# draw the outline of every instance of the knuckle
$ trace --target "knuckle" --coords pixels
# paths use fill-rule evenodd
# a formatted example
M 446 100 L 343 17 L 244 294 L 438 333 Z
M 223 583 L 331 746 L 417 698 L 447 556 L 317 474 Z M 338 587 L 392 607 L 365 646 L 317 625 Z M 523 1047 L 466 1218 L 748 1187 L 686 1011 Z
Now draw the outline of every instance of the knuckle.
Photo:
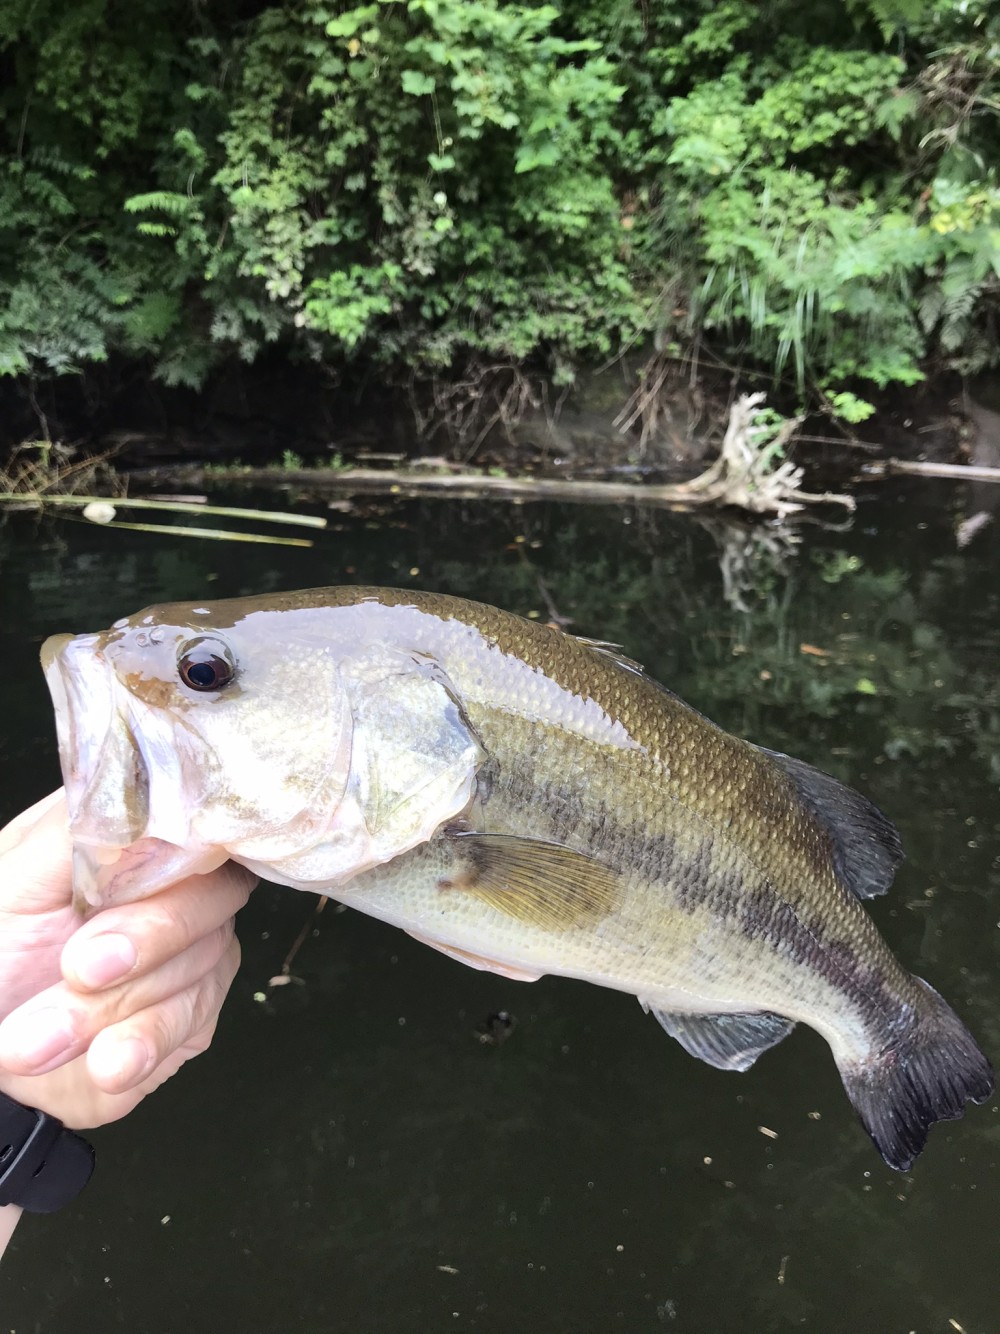
M 238 906 L 242 907 L 247 901 L 251 892 L 258 882 L 258 877 L 246 868 L 230 860 L 220 869 L 220 873 L 224 878 L 224 883 L 238 902 Z
M 214 1025 L 229 987 L 218 974 L 218 970 L 213 971 L 196 990 L 191 1007 L 190 1020 L 187 1036 L 195 1034 L 210 1024 Z
M 179 1035 L 179 1017 L 174 1006 L 160 1006 L 151 1011 L 149 1018 L 151 1029 L 150 1035 L 157 1057 L 157 1063 L 162 1062 L 183 1040 L 183 1034 Z
M 204 963 L 203 971 L 207 973 L 211 969 L 215 969 L 227 953 L 234 937 L 232 919 L 216 928 L 200 942 L 199 951 L 200 960 Z
M 220 962 L 223 967 L 226 991 L 230 987 L 238 971 L 241 960 L 241 944 L 234 934 L 230 939 Z
M 140 956 L 139 968 L 144 960 L 154 960 L 168 953 L 176 953 L 185 948 L 192 938 L 192 926 L 189 913 L 178 895 L 165 891 L 160 894 L 114 911 L 110 910 L 93 919 L 93 935 L 119 931 L 131 939 Z
M 199 1055 L 207 1051 L 214 1037 L 217 1026 L 217 1015 L 189 1038 L 186 1045 L 192 1055 Z

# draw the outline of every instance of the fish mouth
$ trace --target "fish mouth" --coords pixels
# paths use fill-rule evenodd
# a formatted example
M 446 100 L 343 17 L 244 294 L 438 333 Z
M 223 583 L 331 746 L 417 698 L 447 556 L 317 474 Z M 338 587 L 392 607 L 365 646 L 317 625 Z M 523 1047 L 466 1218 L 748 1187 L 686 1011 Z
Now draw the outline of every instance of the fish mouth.
M 128 719 L 128 711 L 115 673 L 102 652 L 102 634 L 58 635 L 45 640 L 40 657 L 55 711 L 59 756 L 67 797 L 73 842 L 103 848 L 122 848 L 139 839 L 147 826 L 150 776 Z

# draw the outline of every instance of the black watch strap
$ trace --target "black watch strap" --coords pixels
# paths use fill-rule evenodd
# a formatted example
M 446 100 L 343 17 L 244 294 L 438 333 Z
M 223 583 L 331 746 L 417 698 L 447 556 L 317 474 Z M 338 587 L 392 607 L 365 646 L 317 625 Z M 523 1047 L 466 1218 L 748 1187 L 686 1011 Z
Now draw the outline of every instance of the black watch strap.
M 95 1157 L 93 1148 L 85 1139 L 64 1127 L 61 1121 L 36 1109 L 28 1107 L 0 1093 L 0 1205 L 14 1204 L 29 1212 L 48 1213 L 57 1210 L 74 1199 L 87 1183 L 93 1171 Z

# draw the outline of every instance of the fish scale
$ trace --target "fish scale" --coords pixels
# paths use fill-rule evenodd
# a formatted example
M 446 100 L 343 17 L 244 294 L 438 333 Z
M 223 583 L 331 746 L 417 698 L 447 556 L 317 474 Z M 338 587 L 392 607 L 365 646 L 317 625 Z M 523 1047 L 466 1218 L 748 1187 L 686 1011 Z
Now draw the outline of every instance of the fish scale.
M 952 1118 L 993 1089 L 990 1067 L 960 1020 L 931 987 L 902 968 L 884 944 L 859 900 L 887 889 L 902 854 L 895 829 L 866 799 L 810 766 L 728 735 L 610 647 L 482 605 L 441 595 L 366 588 L 332 588 L 214 603 L 166 605 L 135 614 L 103 634 L 49 641 L 42 655 L 54 700 L 83 897 L 93 904 L 149 894 L 180 873 L 204 870 L 230 856 L 280 883 L 323 892 L 399 927 L 467 964 L 527 980 L 552 972 L 634 993 L 688 1052 L 724 1069 L 744 1070 L 800 1021 L 827 1039 L 859 1117 L 890 1166 L 908 1168 L 935 1120 Z M 141 782 L 147 782 L 150 810 L 144 832 Z M 201 665 L 197 677 L 184 677 L 192 653 Z

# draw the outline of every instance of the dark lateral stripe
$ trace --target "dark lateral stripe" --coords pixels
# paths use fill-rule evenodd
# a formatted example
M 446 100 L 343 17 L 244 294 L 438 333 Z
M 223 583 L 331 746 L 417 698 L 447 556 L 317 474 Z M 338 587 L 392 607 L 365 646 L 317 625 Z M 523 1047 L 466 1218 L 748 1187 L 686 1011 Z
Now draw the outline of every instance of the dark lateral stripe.
M 736 917 L 739 928 L 748 941 L 761 942 L 809 970 L 856 1005 L 865 1016 L 879 1014 L 887 1005 L 885 980 L 879 977 L 875 964 L 861 960 L 848 941 L 833 937 L 821 921 L 805 921 L 791 904 L 781 898 L 770 881 L 765 880 L 757 884 L 741 886 Z
M 649 832 L 633 823 L 624 824 L 621 812 L 582 794 L 576 783 L 561 783 L 545 788 L 544 804 L 549 820 L 549 838 L 585 841 L 583 845 L 608 866 L 624 874 L 638 875 L 662 889 L 667 905 L 688 914 L 704 912 L 743 936 L 748 944 L 756 944 L 813 973 L 867 1017 L 898 1009 L 898 998 L 892 999 L 877 960 L 861 960 L 848 941 L 837 939 L 822 921 L 805 919 L 795 907 L 782 898 L 771 879 L 744 876 L 738 857 L 720 858 L 724 867 L 713 864 L 719 842 L 713 834 L 704 836 L 693 853 L 669 832 Z M 503 775 L 500 784 L 514 805 L 536 810 L 539 804 L 538 771 L 529 760 L 520 757 Z M 844 911 L 864 912 L 852 899 Z
M 716 840 L 707 835 L 692 858 L 676 859 L 661 875 L 670 885 L 677 908 L 689 913 L 705 910 L 736 928 L 748 944 L 762 945 L 814 974 L 869 1016 L 877 1016 L 889 1003 L 884 980 L 877 975 L 876 967 L 859 959 L 848 941 L 832 938 L 822 922 L 803 920 L 794 907 L 781 897 L 769 879 L 746 880 L 736 867 L 722 870 L 712 864 Z

